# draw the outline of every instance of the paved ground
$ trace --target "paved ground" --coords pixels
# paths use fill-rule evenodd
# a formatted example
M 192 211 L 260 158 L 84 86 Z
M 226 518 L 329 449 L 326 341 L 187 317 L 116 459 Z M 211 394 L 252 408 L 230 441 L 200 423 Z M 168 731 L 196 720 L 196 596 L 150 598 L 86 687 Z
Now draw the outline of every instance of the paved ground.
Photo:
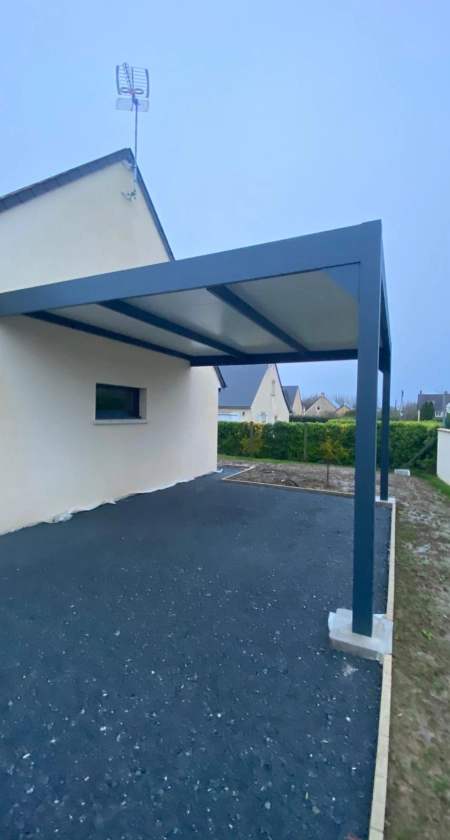
M 260 487 L 222 483 L 215 475 L 157 493 L 138 496 L 82 514 L 65 523 L 28 528 L 0 538 L 0 700 L 1 840 L 63 837 L 72 840 L 138 840 L 142 838 L 262 838 L 266 840 L 344 840 L 349 833 L 366 838 L 373 775 L 380 682 L 380 665 L 346 657 L 327 648 L 326 620 L 329 609 L 350 605 L 352 500 Z M 377 610 L 384 607 L 389 511 L 377 509 Z

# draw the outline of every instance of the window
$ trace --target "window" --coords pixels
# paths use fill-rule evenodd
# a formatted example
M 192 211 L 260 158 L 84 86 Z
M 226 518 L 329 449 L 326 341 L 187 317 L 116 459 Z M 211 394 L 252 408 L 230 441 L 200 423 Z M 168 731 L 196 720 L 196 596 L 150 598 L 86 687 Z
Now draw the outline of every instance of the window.
M 319 405 L 318 407 L 317 405 L 316 410 L 319 411 L 321 410 Z
M 264 412 L 262 412 L 258 414 L 258 422 L 260 423 L 264 423 L 268 422 L 269 418 L 268 414 Z
M 274 379 L 272 380 L 271 391 L 271 396 L 276 396 L 276 380 Z
M 96 420 L 121 419 L 140 419 L 140 389 L 136 388 L 103 384 L 96 384 Z

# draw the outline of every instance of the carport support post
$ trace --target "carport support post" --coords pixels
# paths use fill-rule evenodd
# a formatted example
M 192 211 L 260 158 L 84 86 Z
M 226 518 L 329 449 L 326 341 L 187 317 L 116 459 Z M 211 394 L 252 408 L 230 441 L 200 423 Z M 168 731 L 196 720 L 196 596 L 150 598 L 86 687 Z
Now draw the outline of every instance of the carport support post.
M 357 396 L 355 454 L 354 556 L 353 571 L 353 602 L 352 631 L 370 637 L 373 629 L 373 588 L 376 466 L 377 434 L 377 394 L 380 334 L 381 268 L 381 227 L 379 248 L 372 238 L 360 263 Z
M 382 370 L 383 374 L 382 408 L 381 427 L 381 442 L 380 465 L 380 499 L 387 502 L 389 495 L 389 444 L 390 422 L 390 399 L 391 361 L 390 358 L 384 365 Z

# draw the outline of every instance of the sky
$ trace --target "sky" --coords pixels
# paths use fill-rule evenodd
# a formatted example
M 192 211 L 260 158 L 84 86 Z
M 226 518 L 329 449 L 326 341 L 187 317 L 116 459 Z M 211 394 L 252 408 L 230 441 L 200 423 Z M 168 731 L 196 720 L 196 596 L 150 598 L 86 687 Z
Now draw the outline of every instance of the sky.
M 141 118 L 138 161 L 174 254 L 179 259 L 378 219 L 382 219 L 393 348 L 393 402 L 405 391 L 405 400 L 415 400 L 418 391 L 450 390 L 450 113 L 448 91 L 450 76 L 450 3 L 446 0 L 231 0 L 221 3 L 208 0 L 89 0 L 48 0 L 44 5 L 24 0 L 19 4 L 7 4 L 2 14 L 0 130 L 0 190 L 3 194 L 133 143 L 132 115 L 115 110 L 115 65 L 124 62 L 149 68 L 151 87 L 150 112 Z M 356 393 L 356 364 L 350 363 L 280 365 L 282 382 L 299 385 L 302 393 Z

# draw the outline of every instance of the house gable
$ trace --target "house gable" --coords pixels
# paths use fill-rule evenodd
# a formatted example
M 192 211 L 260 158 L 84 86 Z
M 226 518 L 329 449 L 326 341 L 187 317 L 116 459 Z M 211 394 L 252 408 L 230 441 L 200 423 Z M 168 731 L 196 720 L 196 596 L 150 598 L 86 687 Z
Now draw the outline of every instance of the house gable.
M 132 163 L 134 159 L 130 150 L 126 149 L 0 199 L 0 245 L 2 253 L 0 292 L 58 282 L 79 277 L 105 273 L 170 260 L 173 256 L 141 176 L 138 177 L 137 198 L 129 201 L 123 194 L 131 191 L 133 180 Z
M 338 407 L 326 397 L 323 392 L 305 411 L 305 416 L 313 417 L 314 416 L 329 416 L 335 413 Z
M 262 414 L 268 416 L 268 422 L 285 421 L 289 421 L 289 410 L 282 387 L 277 367 L 275 364 L 269 364 L 263 377 L 251 407 L 252 411 L 252 420 L 257 421 Z
M 283 386 L 283 391 L 290 413 L 297 416 L 302 414 L 303 408 L 299 388 L 299 387 L 295 385 L 293 386 Z

